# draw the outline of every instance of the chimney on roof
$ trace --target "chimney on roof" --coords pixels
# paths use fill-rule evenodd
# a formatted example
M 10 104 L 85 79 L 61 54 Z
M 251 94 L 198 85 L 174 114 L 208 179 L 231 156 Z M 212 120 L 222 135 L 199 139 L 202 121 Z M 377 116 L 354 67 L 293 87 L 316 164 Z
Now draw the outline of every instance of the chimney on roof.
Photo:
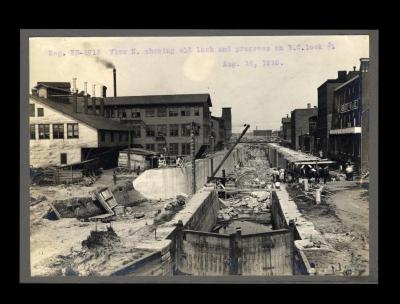
M 114 93 L 114 97 L 117 97 L 117 93 L 116 80 L 116 70 L 117 69 L 113 68 L 113 79 Z
M 369 58 L 360 58 L 360 72 L 368 72 L 369 66 Z
M 96 97 L 93 97 L 91 98 L 92 102 L 92 113 L 93 115 L 97 115 L 96 112 Z
M 356 71 L 356 66 L 353 66 L 353 71 Z
M 289 114 L 288 113 L 286 117 L 289 118 Z
M 346 81 L 346 77 L 347 73 L 346 71 L 338 71 L 338 80 L 342 82 L 345 82 Z
M 103 91 L 102 89 L 103 92 L 102 97 L 105 98 L 107 97 L 107 87 L 105 86 L 103 86 Z
M 310 109 L 311 107 L 311 103 L 307 103 L 307 108 Z
M 100 115 L 103 116 L 104 116 L 105 111 L 104 108 L 104 99 L 103 97 L 100 101 Z
M 84 96 L 84 113 L 87 114 L 88 114 L 88 96 L 86 93 Z

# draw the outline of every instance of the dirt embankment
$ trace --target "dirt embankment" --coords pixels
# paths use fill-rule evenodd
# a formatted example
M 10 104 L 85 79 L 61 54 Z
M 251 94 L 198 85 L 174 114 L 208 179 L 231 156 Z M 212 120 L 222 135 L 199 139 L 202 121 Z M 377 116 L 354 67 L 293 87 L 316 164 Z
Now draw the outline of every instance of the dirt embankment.
M 91 186 L 78 185 L 34 186 L 30 188 L 31 203 L 30 212 L 30 240 L 31 272 L 33 276 L 42 275 L 46 276 L 59 275 L 68 268 L 63 261 L 69 261 L 71 257 L 79 258 L 76 262 L 80 265 L 78 272 L 91 273 L 85 268 L 91 265 L 101 264 L 109 254 L 100 255 L 95 259 L 87 259 L 86 253 L 82 253 L 82 241 L 86 239 L 90 233 L 96 229 L 96 223 L 83 221 L 86 218 L 104 212 L 99 205 L 92 201 L 90 192 L 100 187 L 110 187 L 118 203 L 132 209 L 132 213 L 141 212 L 145 214 L 144 219 L 137 219 L 132 216 L 122 219 L 115 223 L 116 232 L 121 239 L 121 244 L 117 244 L 111 256 L 118 260 L 118 254 L 121 254 L 121 262 L 126 257 L 136 258 L 136 253 L 130 251 L 131 246 L 129 237 L 145 227 L 154 210 L 160 204 L 153 204 L 144 199 L 133 187 L 130 179 L 119 179 L 117 185 L 113 185 L 112 175 L 105 173 Z M 47 215 L 50 208 L 50 204 L 54 204 L 63 209 L 63 214 L 68 216 L 59 220 L 49 219 Z M 103 267 L 98 267 L 96 271 L 101 271 Z M 79 264 L 80 260 L 85 262 Z
M 347 181 L 335 181 L 327 184 L 322 193 L 321 204 L 317 205 L 311 200 L 304 197 L 298 186 L 292 186 L 287 188 L 291 196 L 306 219 L 311 221 L 315 227 L 323 236 L 325 240 L 335 251 L 320 251 L 316 250 L 308 254 L 311 263 L 316 265 L 317 275 L 351 275 L 355 276 L 368 275 L 369 271 L 369 241 L 368 190 L 359 186 L 356 183 Z

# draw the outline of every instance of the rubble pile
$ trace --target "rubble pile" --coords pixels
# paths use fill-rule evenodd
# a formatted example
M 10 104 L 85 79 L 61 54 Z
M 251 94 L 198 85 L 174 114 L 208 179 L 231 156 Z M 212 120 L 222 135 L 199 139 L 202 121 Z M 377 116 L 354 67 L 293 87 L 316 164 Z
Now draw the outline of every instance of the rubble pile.
M 242 194 L 240 198 L 232 198 L 225 200 L 220 199 L 222 208 L 218 213 L 218 220 L 223 221 L 228 221 L 232 219 L 236 219 L 242 217 L 243 213 L 244 214 L 270 213 L 271 211 L 271 200 L 270 202 L 271 193 L 268 191 L 255 191 L 245 195 Z
M 178 195 L 175 200 L 171 200 L 166 203 L 163 210 L 158 210 L 155 215 L 154 222 L 155 225 L 159 225 L 172 219 L 177 212 L 184 208 L 186 204 L 187 196 L 183 195 Z
M 86 240 L 82 241 L 82 246 L 83 248 L 87 248 L 92 250 L 100 248 L 109 247 L 113 246 L 115 242 L 119 242 L 119 238 L 115 232 L 112 227 L 107 227 L 107 230 L 103 231 L 92 231 Z

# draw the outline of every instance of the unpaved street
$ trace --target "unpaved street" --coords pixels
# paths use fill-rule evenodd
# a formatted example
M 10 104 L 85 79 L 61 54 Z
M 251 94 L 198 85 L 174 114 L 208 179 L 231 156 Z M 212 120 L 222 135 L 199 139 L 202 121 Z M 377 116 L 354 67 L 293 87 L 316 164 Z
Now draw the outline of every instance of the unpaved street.
M 329 183 L 324 187 L 325 194 L 322 198 L 322 204 L 318 205 L 311 201 L 307 201 L 296 198 L 298 190 L 293 187 L 289 188 L 292 196 L 302 214 L 313 223 L 315 227 L 323 236 L 325 240 L 333 249 L 333 251 L 320 251 L 316 250 L 308 254 L 311 256 L 310 262 L 316 265 L 317 275 L 368 275 L 369 271 L 369 205 L 368 190 L 357 183 L 352 181 L 334 181 Z

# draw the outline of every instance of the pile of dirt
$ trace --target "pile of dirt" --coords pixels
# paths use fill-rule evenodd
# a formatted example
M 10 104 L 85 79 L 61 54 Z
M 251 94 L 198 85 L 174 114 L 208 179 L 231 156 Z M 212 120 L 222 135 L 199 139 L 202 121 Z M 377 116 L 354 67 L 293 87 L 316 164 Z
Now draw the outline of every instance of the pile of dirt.
M 118 236 L 115 232 L 112 227 L 107 227 L 107 231 L 92 231 L 86 240 L 82 241 L 82 247 L 85 248 L 92 250 L 101 249 L 114 246 L 116 242 L 120 241 Z

